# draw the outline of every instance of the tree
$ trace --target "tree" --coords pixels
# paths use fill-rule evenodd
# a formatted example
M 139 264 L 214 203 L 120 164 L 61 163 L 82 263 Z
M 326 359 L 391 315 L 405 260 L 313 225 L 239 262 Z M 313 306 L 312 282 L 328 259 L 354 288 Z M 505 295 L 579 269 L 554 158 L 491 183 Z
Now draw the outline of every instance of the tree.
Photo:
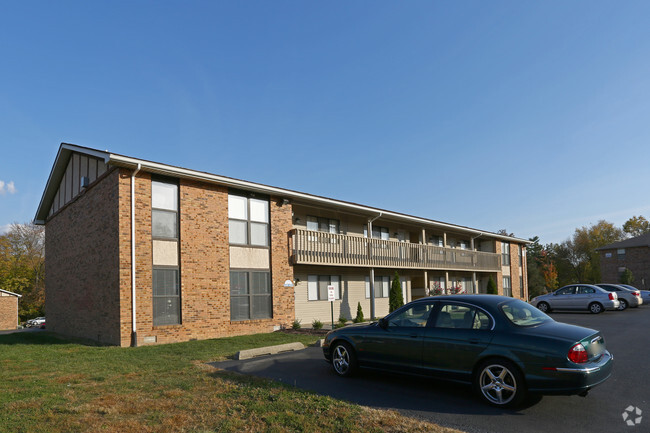
M 358 302 L 357 312 L 356 316 L 354 320 L 355 323 L 359 323 L 364 322 L 364 316 L 360 302 Z
M 490 274 L 487 286 L 487 293 L 495 295 L 499 293 L 498 292 L 496 284 L 491 275 Z
M 527 246 L 526 251 L 527 276 L 529 297 L 533 298 L 542 294 L 546 293 L 545 281 L 540 268 L 541 253 L 543 250 L 543 246 L 539 243 L 540 237 L 536 236 L 529 239 L 532 243 Z
M 394 276 L 392 283 L 389 295 L 389 312 L 393 311 L 404 305 L 401 285 L 398 272 L 396 270 Z
M 629 269 L 626 268 L 623 272 L 619 278 L 619 282 L 623 284 L 631 285 L 634 281 L 634 277 L 632 273 Z
M 543 277 L 545 286 L 549 291 L 553 291 L 558 288 L 558 273 L 554 263 L 547 252 L 544 249 L 541 253 L 540 263 L 541 273 Z
M 632 237 L 635 237 L 650 233 L 650 222 L 646 220 L 643 216 L 633 216 L 624 223 L 623 228 L 624 232 L 628 234 Z
M 23 296 L 19 302 L 19 315 L 22 320 L 44 314 L 44 227 L 31 224 L 12 224 L 8 232 L 0 237 L 0 288 L 19 294 Z

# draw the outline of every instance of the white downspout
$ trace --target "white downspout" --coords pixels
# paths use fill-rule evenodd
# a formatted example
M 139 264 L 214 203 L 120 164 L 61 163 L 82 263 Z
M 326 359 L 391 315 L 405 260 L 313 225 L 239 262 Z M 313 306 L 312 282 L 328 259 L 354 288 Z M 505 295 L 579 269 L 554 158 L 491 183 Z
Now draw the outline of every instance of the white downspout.
M 370 270 L 369 280 L 370 292 L 370 306 L 371 320 L 375 320 L 375 305 L 374 282 L 374 267 L 371 267 Z M 372 223 L 383 215 L 381 211 L 378 215 L 373 218 L 368 220 L 368 238 L 372 240 Z M 371 242 L 368 242 L 369 248 L 369 259 L 372 251 L 372 246 Z
M 139 162 L 137 167 L 133 172 L 131 176 L 131 204 L 131 263 L 131 285 L 132 307 L 132 324 L 131 347 L 137 347 L 137 335 L 136 312 L 136 252 L 135 243 L 136 239 L 135 230 L 135 177 L 141 169 L 141 164 Z

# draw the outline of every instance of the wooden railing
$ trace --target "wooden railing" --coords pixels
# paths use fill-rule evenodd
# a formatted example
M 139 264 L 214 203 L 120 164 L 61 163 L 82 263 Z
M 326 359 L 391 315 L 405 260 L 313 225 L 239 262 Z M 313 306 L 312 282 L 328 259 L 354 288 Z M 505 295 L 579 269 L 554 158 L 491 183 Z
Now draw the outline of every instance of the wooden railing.
M 334 234 L 324 232 L 295 229 L 290 232 L 290 243 L 292 251 L 292 264 L 307 264 L 414 269 L 426 269 L 496 271 L 500 270 L 501 258 L 499 254 L 433 246 L 420 244 L 374 239 L 369 239 L 364 237 Z

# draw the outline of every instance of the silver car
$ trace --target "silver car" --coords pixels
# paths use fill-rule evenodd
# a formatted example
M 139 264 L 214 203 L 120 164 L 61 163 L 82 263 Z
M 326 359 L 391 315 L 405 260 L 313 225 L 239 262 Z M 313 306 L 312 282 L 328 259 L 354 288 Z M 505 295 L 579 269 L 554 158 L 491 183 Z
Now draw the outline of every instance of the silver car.
M 588 284 L 571 284 L 563 287 L 551 293 L 535 297 L 531 300 L 531 304 L 544 312 L 567 310 L 586 310 L 596 314 L 606 310 L 615 310 L 619 308 L 620 304 L 616 292 L 609 292 L 597 286 Z
M 630 285 L 624 284 L 619 284 L 619 286 L 625 287 L 632 290 L 640 292 L 642 300 L 644 305 L 650 305 L 650 290 L 641 290 L 634 287 Z
M 600 283 L 596 285 L 610 292 L 616 292 L 620 303 L 619 310 L 622 311 L 630 307 L 636 308 L 643 303 L 640 291 L 628 289 L 628 288 L 621 285 L 615 284 L 610 284 Z

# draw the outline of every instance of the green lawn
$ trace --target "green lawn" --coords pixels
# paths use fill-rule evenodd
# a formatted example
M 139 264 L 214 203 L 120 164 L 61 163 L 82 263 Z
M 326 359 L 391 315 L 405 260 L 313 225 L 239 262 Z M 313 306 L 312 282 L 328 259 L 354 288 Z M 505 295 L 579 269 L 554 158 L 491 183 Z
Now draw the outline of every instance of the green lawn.
M 297 341 L 310 345 L 317 339 L 313 336 L 276 333 L 134 348 L 102 347 L 87 346 L 60 339 L 46 332 L 0 335 L 0 432 L 165 432 L 295 432 L 406 432 L 419 431 L 448 432 L 452 430 L 402 417 L 394 412 L 378 411 L 362 407 L 269 381 L 220 371 L 208 366 L 206 362 L 222 360 L 235 354 L 238 350 Z

